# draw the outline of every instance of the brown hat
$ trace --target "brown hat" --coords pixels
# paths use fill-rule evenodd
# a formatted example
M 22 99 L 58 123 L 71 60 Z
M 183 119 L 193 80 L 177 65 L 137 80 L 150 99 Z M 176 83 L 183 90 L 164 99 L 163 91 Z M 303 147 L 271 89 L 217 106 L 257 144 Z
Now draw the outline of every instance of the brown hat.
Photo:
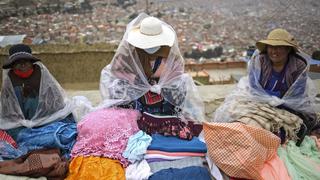
M 296 52 L 300 51 L 297 49 L 299 48 L 296 41 L 292 35 L 290 33 L 283 29 L 278 28 L 271 31 L 268 35 L 267 39 L 265 40 L 258 41 L 256 44 L 256 46 L 259 50 L 261 52 L 265 52 L 266 49 L 266 45 L 277 46 L 287 46 L 292 47 Z
M 15 62 L 19 60 L 26 59 L 30 60 L 32 62 L 40 61 L 41 60 L 37 58 L 32 55 L 32 51 L 30 47 L 28 45 L 22 44 L 17 44 L 13 46 L 9 49 L 9 58 L 5 60 L 4 59 L 3 68 L 4 69 L 12 68 L 12 66 Z

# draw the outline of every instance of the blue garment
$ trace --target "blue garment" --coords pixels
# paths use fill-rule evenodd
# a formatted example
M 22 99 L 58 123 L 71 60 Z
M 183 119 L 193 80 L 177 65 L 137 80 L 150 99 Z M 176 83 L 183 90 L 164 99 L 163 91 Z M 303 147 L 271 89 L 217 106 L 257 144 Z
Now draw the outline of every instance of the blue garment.
M 152 69 L 152 72 L 155 73 L 161 64 L 162 60 L 162 57 L 157 57 L 157 59 L 156 59 Z
M 306 103 L 302 106 L 299 105 L 304 104 L 306 96 L 307 78 L 308 78 L 307 73 L 307 60 L 300 53 L 293 55 L 289 55 L 289 59 L 286 64 L 283 71 L 283 75 L 285 79 L 286 85 L 288 87 L 281 87 L 282 91 L 287 90 L 286 92 L 281 92 L 282 94 L 281 99 L 285 94 L 285 100 L 284 104 L 289 107 L 293 109 L 297 109 L 296 107 L 300 108 L 305 109 L 305 106 L 311 106 Z M 272 76 L 272 66 L 271 61 L 266 54 L 261 54 L 256 56 L 251 60 L 249 64 L 248 71 L 249 84 L 251 88 L 250 90 L 250 94 L 260 96 L 266 94 L 270 94 L 270 90 L 269 93 L 265 90 L 265 86 Z M 301 99 L 301 103 L 297 103 L 292 104 L 292 102 L 288 105 L 286 101 L 296 101 L 298 100 Z M 277 95 L 280 93 L 272 94 L 273 95 Z
M 62 153 L 66 158 L 70 158 L 70 152 L 76 140 L 77 134 L 76 124 L 72 116 L 68 116 L 68 117 L 62 120 L 51 123 L 40 127 L 34 128 L 29 128 L 21 127 L 14 129 L 16 131 L 16 138 L 14 138 L 18 145 L 18 149 L 16 149 L 6 142 L 0 140 L 0 154 L 1 158 L 6 159 L 14 159 L 26 154 L 32 150 L 50 148 L 59 148 L 62 152 Z
M 171 104 L 168 101 L 164 100 L 158 103 L 158 106 L 151 106 L 141 103 L 139 98 L 139 100 L 135 100 L 133 103 L 134 109 L 135 109 L 141 112 L 141 113 L 146 112 L 151 113 L 149 114 L 166 115 L 176 115 L 175 107 Z
M 19 103 L 21 109 L 24 115 L 25 119 L 33 119 L 31 118 L 35 115 L 38 105 L 39 97 L 37 92 L 32 91 L 27 97 L 23 96 L 23 87 L 21 86 L 18 86 L 14 87 L 14 90 Z
M 152 141 L 149 147 L 148 146 L 148 150 L 158 150 L 168 152 L 190 152 L 205 153 L 207 152 L 207 148 L 205 143 L 201 142 L 198 138 L 198 137 L 193 136 L 192 140 L 184 140 L 177 137 L 171 136 L 163 136 L 159 134 L 153 134 L 152 137 Z
M 146 152 L 147 148 L 150 144 L 152 140 L 151 136 L 140 130 L 135 134 L 129 137 L 129 138 L 126 149 L 125 150 L 122 155 L 122 156 L 126 158 L 132 163 L 136 162 L 134 161 L 139 161 L 143 159 L 143 157 Z
M 272 71 L 271 76 L 267 82 L 266 86 L 265 87 L 266 92 L 270 95 L 276 96 L 280 98 L 283 96 L 288 89 L 288 87 L 285 80 L 285 75 L 284 77 L 285 72 L 284 72 L 286 68 L 283 68 L 285 69 L 281 72 L 277 72 L 273 70 Z
M 0 155 L 5 155 L 10 158 L 19 155 L 18 157 L 27 153 L 33 150 L 39 149 L 54 148 L 59 148 L 64 156 L 67 158 L 70 158 L 70 153 L 74 144 L 75 144 L 77 135 L 77 129 L 76 124 L 72 116 L 68 116 L 68 117 L 62 120 L 53 122 L 49 124 L 40 127 L 32 128 L 25 128 L 21 129 L 17 136 L 16 141 L 18 145 L 18 149 L 12 149 L 6 152 L 11 152 L 11 154 L 7 154 L 5 152 L 1 152 L 3 150 L 3 146 L 0 149 Z M 8 149 L 10 148 L 6 147 L 4 149 Z
M 190 167 L 182 168 L 183 169 L 171 168 L 162 170 L 156 173 L 149 177 L 149 180 L 193 180 L 211 180 L 211 178 L 210 174 L 207 169 L 203 167 L 191 166 Z
M 1 140 L 0 141 L 0 160 L 8 160 L 15 159 L 27 153 L 27 150 L 24 148 L 17 149 L 12 146 L 12 145 L 5 141 Z
M 16 141 L 19 147 L 26 147 L 29 151 L 37 149 L 48 148 L 58 148 L 62 150 L 62 154 L 69 156 L 72 148 L 75 143 L 77 135 L 77 128 L 75 122 L 71 122 L 57 121 L 41 127 L 35 128 L 26 128 L 20 131 Z

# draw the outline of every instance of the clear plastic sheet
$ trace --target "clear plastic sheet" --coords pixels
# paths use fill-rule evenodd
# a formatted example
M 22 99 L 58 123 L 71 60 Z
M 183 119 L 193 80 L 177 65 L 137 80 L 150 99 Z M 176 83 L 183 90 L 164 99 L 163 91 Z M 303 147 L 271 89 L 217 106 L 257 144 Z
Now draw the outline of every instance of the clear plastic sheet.
M 240 101 L 250 101 L 260 103 L 266 103 L 274 107 L 281 105 L 285 106 L 296 111 L 306 113 L 314 113 L 318 111 L 315 106 L 314 102 L 317 91 L 311 79 L 307 75 L 308 70 L 309 66 L 310 57 L 304 53 L 296 53 L 305 60 L 307 64 L 306 68 L 304 70 L 293 83 L 289 88 L 282 98 L 270 95 L 264 90 L 259 81 L 261 72 L 261 65 L 259 59 L 260 54 L 258 50 L 256 50 L 248 64 L 248 76 L 241 78 L 235 90 L 230 94 L 226 97 L 224 103 L 218 108 L 214 114 L 213 122 L 231 122 L 248 113 L 248 110 L 244 108 L 233 109 L 232 112 L 228 110 L 235 104 Z
M 174 44 L 171 48 L 168 56 L 165 60 L 165 67 L 160 76 L 159 82 L 154 85 L 150 85 L 143 69 L 139 58 L 134 46 L 130 45 L 127 40 L 128 38 L 128 32 L 133 28 L 138 26 L 145 17 L 150 17 L 142 12 L 140 15 L 130 22 L 127 26 L 126 31 L 111 63 L 104 68 L 101 73 L 100 86 L 100 90 L 103 101 L 98 107 L 99 108 L 125 104 L 138 99 L 150 90 L 151 91 L 160 94 L 170 103 L 182 110 L 180 113 L 182 119 L 190 119 L 196 121 L 204 121 L 204 106 L 192 78 L 188 74 L 184 73 L 184 60 L 179 51 L 177 37 L 175 34 L 175 40 Z M 173 30 L 172 27 L 164 22 L 162 24 Z
M 25 118 L 21 110 L 18 100 L 16 96 L 10 79 L 8 75 L 9 69 L 3 69 L 3 77 L 1 94 L 0 115 L 0 129 L 10 129 L 18 127 L 23 126 L 30 128 L 43 125 L 59 119 L 62 119 L 69 115 L 74 107 L 70 101 L 66 97 L 64 91 L 59 84 L 44 65 L 40 62 L 35 62 L 40 67 L 41 71 L 41 77 L 39 93 L 39 100 L 37 109 L 35 115 L 29 120 Z

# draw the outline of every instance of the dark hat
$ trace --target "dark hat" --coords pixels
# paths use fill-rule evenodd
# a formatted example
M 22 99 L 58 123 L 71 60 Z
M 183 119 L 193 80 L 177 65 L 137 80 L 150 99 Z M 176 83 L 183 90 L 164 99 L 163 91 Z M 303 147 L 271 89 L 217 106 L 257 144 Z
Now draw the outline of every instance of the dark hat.
M 36 62 L 41 60 L 37 58 L 32 55 L 32 51 L 30 47 L 28 45 L 22 44 L 18 44 L 13 46 L 9 49 L 9 58 L 4 61 L 3 65 L 3 69 L 13 68 L 12 67 L 12 66 L 15 62 L 19 60 L 26 59 L 31 60 L 32 63 Z

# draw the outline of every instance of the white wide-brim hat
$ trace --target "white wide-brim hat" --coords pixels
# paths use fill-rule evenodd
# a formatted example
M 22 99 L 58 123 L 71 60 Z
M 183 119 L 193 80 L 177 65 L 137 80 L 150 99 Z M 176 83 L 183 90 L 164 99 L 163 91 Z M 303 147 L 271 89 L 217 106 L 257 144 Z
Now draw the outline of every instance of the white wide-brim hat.
M 132 45 L 139 48 L 144 49 L 160 46 L 167 46 L 172 47 L 174 43 L 175 37 L 175 33 L 173 29 L 169 26 L 164 25 L 160 20 L 154 17 L 147 17 L 141 21 L 140 27 L 136 27 L 130 30 L 128 34 L 128 38 L 127 41 Z

